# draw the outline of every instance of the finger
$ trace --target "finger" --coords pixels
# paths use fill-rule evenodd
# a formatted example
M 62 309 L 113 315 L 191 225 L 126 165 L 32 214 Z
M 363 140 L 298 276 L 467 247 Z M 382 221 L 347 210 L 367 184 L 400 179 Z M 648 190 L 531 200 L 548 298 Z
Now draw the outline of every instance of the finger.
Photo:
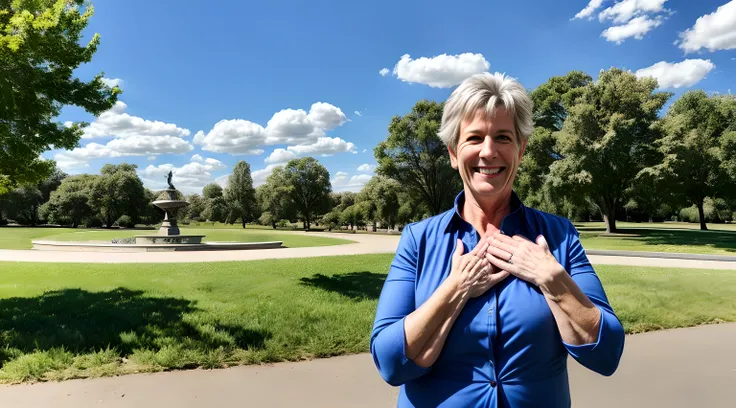
M 490 263 L 502 270 L 508 271 L 512 274 L 518 273 L 518 267 L 503 260 L 497 257 L 490 253 L 487 253 L 487 258 Z
M 518 242 L 531 242 L 530 240 L 520 235 L 514 235 L 512 239 Z
M 548 243 L 543 235 L 539 235 L 537 238 L 536 242 L 539 246 L 548 251 L 549 249 Z
M 453 254 L 453 258 L 459 257 L 459 256 L 463 255 L 464 251 L 464 245 L 462 241 L 463 240 L 457 239 L 456 246 L 455 250 Z
M 494 285 L 500 282 L 510 276 L 509 272 L 504 270 L 498 273 L 491 275 L 490 280 L 491 284 Z
M 492 236 L 490 241 L 492 245 L 495 242 L 499 242 L 503 243 L 507 245 L 510 245 L 515 247 L 519 245 L 519 241 L 512 239 L 512 238 L 500 233 L 497 233 Z
M 487 254 L 491 254 L 497 258 L 507 261 L 510 257 L 511 258 L 513 253 L 507 250 L 502 249 L 497 247 L 490 247 L 487 252 Z
M 489 251 L 491 247 L 492 248 L 498 248 L 503 250 L 509 253 L 509 254 L 514 253 L 516 253 L 518 249 L 518 245 L 510 245 L 500 240 L 494 240 L 493 242 L 489 244 Z

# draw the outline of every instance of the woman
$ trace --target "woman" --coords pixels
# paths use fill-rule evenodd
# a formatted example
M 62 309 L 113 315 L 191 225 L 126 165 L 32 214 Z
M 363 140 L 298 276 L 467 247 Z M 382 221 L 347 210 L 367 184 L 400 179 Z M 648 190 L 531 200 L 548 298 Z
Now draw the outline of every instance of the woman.
M 624 346 L 624 332 L 579 241 L 577 230 L 568 220 L 524 206 L 511 189 L 532 128 L 532 101 L 521 84 L 505 75 L 484 73 L 468 78 L 453 92 L 444 107 L 440 136 L 447 146 L 453 168 L 459 170 L 465 189 L 456 197 L 454 209 L 405 227 L 379 300 L 370 346 L 379 373 L 390 385 L 401 385 L 398 407 L 571 407 L 566 363 L 568 354 L 586 367 L 607 377 L 616 371 Z

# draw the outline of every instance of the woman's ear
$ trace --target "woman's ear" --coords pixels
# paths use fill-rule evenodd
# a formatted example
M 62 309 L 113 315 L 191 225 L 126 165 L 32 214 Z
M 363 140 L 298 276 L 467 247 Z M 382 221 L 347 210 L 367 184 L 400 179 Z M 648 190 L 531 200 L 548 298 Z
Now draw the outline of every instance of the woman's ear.
M 457 157 L 455 153 L 451 147 L 449 145 L 447 148 L 451 160 L 451 164 L 452 168 L 457 170 L 458 168 L 457 161 Z
M 521 145 L 519 151 L 519 160 L 520 162 L 522 158 L 525 151 L 525 149 L 527 145 L 527 140 L 523 140 L 521 143 Z

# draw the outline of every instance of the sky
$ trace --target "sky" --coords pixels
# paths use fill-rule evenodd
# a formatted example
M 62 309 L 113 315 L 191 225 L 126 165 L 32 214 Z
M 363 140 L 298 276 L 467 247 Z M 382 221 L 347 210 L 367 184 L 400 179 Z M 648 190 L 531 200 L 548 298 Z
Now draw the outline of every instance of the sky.
M 67 174 L 97 173 L 105 163 L 134 163 L 145 186 L 154 190 L 166 188 L 166 173 L 174 171 L 173 184 L 186 194 L 199 193 L 205 185 L 214 181 L 224 186 L 234 164 L 243 159 L 250 164 L 255 186 L 262 184 L 273 168 L 297 157 L 313 156 L 329 170 L 334 191 L 358 191 L 375 173 L 374 147 L 387 137 L 391 118 L 407 114 L 419 99 L 444 101 L 463 79 L 480 72 L 501 72 L 519 80 L 530 92 L 551 77 L 579 69 L 596 78 L 600 70 L 615 67 L 658 78 L 661 90 L 674 93 L 672 100 L 691 88 L 720 93 L 736 93 L 736 0 L 584 0 L 456 1 L 452 2 L 376 0 L 368 2 L 279 0 L 255 1 L 220 0 L 208 3 L 166 0 L 93 1 L 95 9 L 83 41 L 98 33 L 102 41 L 91 62 L 80 67 L 74 74 L 87 81 L 99 73 L 123 90 L 117 105 L 97 118 L 76 107 L 65 107 L 58 119 L 61 123 L 83 121 L 90 123 L 77 149 L 47 151 L 41 156 L 54 160 Z

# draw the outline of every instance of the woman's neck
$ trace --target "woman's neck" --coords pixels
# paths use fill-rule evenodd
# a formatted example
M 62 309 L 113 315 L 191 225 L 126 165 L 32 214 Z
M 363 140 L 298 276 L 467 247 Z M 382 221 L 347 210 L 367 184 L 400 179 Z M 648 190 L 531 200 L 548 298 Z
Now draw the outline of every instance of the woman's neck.
M 466 193 L 461 215 L 464 219 L 474 227 L 481 237 L 492 235 L 499 231 L 504 217 L 510 212 L 511 195 L 507 195 L 495 200 L 481 203 L 470 194 Z

